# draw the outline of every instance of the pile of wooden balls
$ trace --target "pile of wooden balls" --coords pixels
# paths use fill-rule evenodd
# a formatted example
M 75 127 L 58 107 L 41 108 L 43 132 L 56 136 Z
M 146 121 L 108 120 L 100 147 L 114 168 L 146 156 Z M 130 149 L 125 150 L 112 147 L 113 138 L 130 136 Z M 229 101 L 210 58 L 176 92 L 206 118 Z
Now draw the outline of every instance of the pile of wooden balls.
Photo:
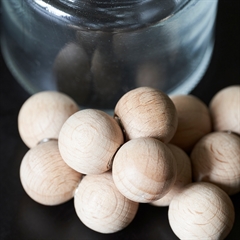
M 63 203 L 74 197 L 74 204 L 77 215 L 84 224 L 93 230 L 103 233 L 112 233 L 123 229 L 133 220 L 137 212 L 139 203 L 149 203 L 155 206 L 169 206 L 169 223 L 175 234 L 181 239 L 224 239 L 230 231 L 234 222 L 234 208 L 229 196 L 240 192 L 240 117 L 239 113 L 240 99 L 240 86 L 230 86 L 218 92 L 212 99 L 208 108 L 200 99 L 191 95 L 168 96 L 159 90 L 147 87 L 141 87 L 130 91 L 121 97 L 114 110 L 114 117 L 100 110 L 92 109 L 80 110 L 75 102 L 64 94 L 57 92 L 41 92 L 30 97 L 23 105 L 19 113 L 18 123 L 21 138 L 30 149 L 23 158 L 20 168 L 20 178 L 24 189 L 30 197 L 41 204 L 54 205 Z

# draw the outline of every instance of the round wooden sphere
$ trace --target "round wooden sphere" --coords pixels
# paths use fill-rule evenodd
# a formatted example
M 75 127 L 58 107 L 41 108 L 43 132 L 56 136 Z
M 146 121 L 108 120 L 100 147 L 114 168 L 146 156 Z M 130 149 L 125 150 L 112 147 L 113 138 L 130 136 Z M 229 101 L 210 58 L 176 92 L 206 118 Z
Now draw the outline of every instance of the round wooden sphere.
M 156 138 L 164 142 L 168 142 L 173 136 L 176 130 L 177 126 L 177 115 L 175 107 L 171 100 L 167 95 L 160 91 L 149 87 L 139 87 L 124 94 L 117 103 L 115 109 L 115 113 L 116 117 L 120 120 L 121 124 L 125 131 L 126 139 L 131 139 L 143 137 L 151 137 Z
M 107 172 L 100 175 L 89 175 L 85 176 L 79 185 L 74 197 L 74 204 L 77 215 L 84 224 L 91 229 L 101 233 L 113 233 L 121 230 L 131 223 L 135 216 L 137 212 L 139 204 L 128 199 L 123 196 L 117 189 L 112 179 L 111 172 Z
M 24 157 L 21 163 L 20 170 L 20 177 L 22 185 L 28 195 L 34 200 L 39 203 L 46 205 L 57 205 L 65 202 L 73 198 L 76 189 L 81 179 L 81 174 L 77 172 L 72 169 L 65 163 L 60 155 L 57 141 L 49 141 L 38 145 L 29 150 Z
M 85 104 L 89 99 L 92 95 L 92 76 L 90 68 L 91 68 L 91 61 L 83 46 L 79 43 L 71 42 L 63 46 L 63 47 L 59 52 L 56 57 L 52 68 L 53 76 L 57 86 L 58 90 L 65 93 L 73 98 L 80 106 Z
M 185 186 L 181 193 L 177 194 L 170 203 L 168 215 L 171 228 L 178 238 L 187 240 L 192 239 L 215 239 L 222 240 L 228 235 L 232 228 L 235 216 L 234 207 L 231 200 L 227 194 L 215 185 L 208 183 L 200 182 L 202 183 L 193 183 Z
M 61 155 L 66 163 L 75 170 L 84 174 L 99 174 L 105 172 L 111 168 L 113 156 L 124 140 L 121 129 L 113 117 L 102 111 L 91 109 L 86 109 L 73 114 L 64 124 L 59 135 L 59 147 Z
M 240 134 L 240 85 L 233 85 L 235 86 L 230 86 L 223 89 L 217 93 L 215 95 L 212 99 L 209 106 L 210 111 L 213 122 L 213 127 L 215 131 L 231 131 Z
M 167 194 L 158 200 L 151 203 L 152 205 L 157 206 L 169 206 L 170 203 L 174 196 L 179 193 L 184 186 L 192 182 L 192 171 L 191 162 L 189 156 L 180 148 L 172 144 L 168 144 L 167 146 L 169 147 L 172 152 L 172 153 L 175 158 L 177 165 L 177 175 L 175 183 Z
M 190 151 L 197 141 L 212 130 L 212 126 L 210 114 L 208 109 L 204 102 L 194 96 L 190 95 L 175 95 L 170 97 L 171 98 L 176 108 L 178 116 L 178 126 L 175 134 L 170 142 L 175 145 L 179 146 L 181 148 L 186 151 Z
M 115 57 L 110 50 L 110 53 L 104 49 L 102 50 L 98 48 L 95 51 L 92 58 L 91 66 L 91 70 L 93 78 L 93 85 L 94 97 L 96 100 L 96 106 L 100 108 L 109 109 L 113 109 L 117 101 L 120 97 L 122 81 L 121 71 L 122 71 L 121 67 L 116 62 L 114 59 Z
M 139 138 L 130 140 L 119 149 L 114 158 L 112 172 L 115 185 L 122 194 L 129 199 L 137 202 L 148 203 L 159 199 L 165 195 L 171 188 L 175 182 L 177 169 L 176 168 L 176 162 L 174 157 L 169 148 L 165 144 L 158 140 L 153 138 Z
M 213 132 L 203 137 L 195 146 L 192 151 L 191 155 L 192 169 L 193 173 L 193 177 L 195 181 L 201 181 L 214 183 L 225 191 L 230 195 L 234 194 L 240 191 L 240 138 L 234 134 L 230 134 L 226 132 Z
M 45 92 L 40 92 L 33 95 L 28 99 L 24 103 L 21 108 L 18 117 L 18 127 L 20 135 L 24 143 L 30 148 L 31 148 L 37 145 L 37 143 L 46 138 L 53 138 L 57 139 L 61 128 L 66 119 L 74 113 L 79 110 L 78 106 L 73 100 L 63 93 L 50 91 L 43 91 Z

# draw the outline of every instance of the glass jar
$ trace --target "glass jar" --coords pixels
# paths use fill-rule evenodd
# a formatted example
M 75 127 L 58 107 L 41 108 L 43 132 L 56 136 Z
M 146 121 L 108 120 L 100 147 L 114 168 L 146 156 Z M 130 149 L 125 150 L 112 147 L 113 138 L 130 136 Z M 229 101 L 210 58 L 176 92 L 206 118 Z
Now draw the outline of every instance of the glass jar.
M 2 0 L 2 17 L 3 29 L 1 39 L 2 50 L 6 63 L 17 80 L 31 93 L 46 90 L 54 90 L 63 92 L 71 96 L 83 108 L 87 107 L 108 110 L 113 109 L 119 98 L 128 91 L 139 86 L 148 86 L 160 89 L 169 94 L 187 94 L 198 83 L 205 71 L 210 60 L 214 44 L 214 27 L 218 0 L 99 0 Z

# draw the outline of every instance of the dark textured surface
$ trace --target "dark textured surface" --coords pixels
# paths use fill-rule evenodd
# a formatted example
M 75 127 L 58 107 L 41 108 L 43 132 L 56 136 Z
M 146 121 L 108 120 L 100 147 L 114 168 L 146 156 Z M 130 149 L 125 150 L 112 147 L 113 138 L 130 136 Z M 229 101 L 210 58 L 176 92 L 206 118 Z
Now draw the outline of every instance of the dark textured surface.
M 0 240 L 38 240 L 42 239 L 61 240 L 72 240 L 76 239 L 87 240 L 98 240 L 121 239 L 125 240 L 144 239 L 152 240 L 159 239 L 168 240 L 173 239 L 177 239 L 169 227 L 167 216 L 167 208 L 156 208 L 147 204 L 141 204 L 136 217 L 132 223 L 124 230 L 115 234 L 106 235 L 97 233 L 87 228 L 78 220 L 73 207 L 73 200 L 62 205 L 54 207 L 43 206 L 36 203 L 28 197 L 21 186 L 19 175 L 19 168 L 21 160 L 27 150 L 27 148 L 20 139 L 17 128 L 17 118 L 18 112 L 22 104 L 30 95 L 17 83 L 8 70 L 1 55 L 0 62 L 1 71 L 0 86 Z M 224 87 L 235 84 L 240 84 L 240 77 L 239 20 L 239 0 L 220 0 L 219 5 L 216 30 L 216 42 L 213 57 L 209 67 L 205 75 L 199 85 L 194 89 L 192 93 L 200 98 L 207 104 L 215 93 Z M 231 197 L 235 206 L 236 218 L 234 226 L 230 234 L 226 239 L 231 240 L 240 239 L 240 192 L 236 195 Z

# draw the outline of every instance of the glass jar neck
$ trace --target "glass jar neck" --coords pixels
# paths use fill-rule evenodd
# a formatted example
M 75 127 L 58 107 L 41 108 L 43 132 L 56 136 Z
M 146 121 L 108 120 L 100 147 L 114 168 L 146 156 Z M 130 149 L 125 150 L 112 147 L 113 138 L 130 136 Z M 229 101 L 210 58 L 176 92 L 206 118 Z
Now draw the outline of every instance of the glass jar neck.
M 68 14 L 75 23 L 82 27 L 95 30 L 102 29 L 108 30 L 119 29 L 131 29 L 136 28 L 143 27 L 166 18 L 170 16 L 180 9 L 184 4 L 191 0 L 42 0 L 46 3 Z

